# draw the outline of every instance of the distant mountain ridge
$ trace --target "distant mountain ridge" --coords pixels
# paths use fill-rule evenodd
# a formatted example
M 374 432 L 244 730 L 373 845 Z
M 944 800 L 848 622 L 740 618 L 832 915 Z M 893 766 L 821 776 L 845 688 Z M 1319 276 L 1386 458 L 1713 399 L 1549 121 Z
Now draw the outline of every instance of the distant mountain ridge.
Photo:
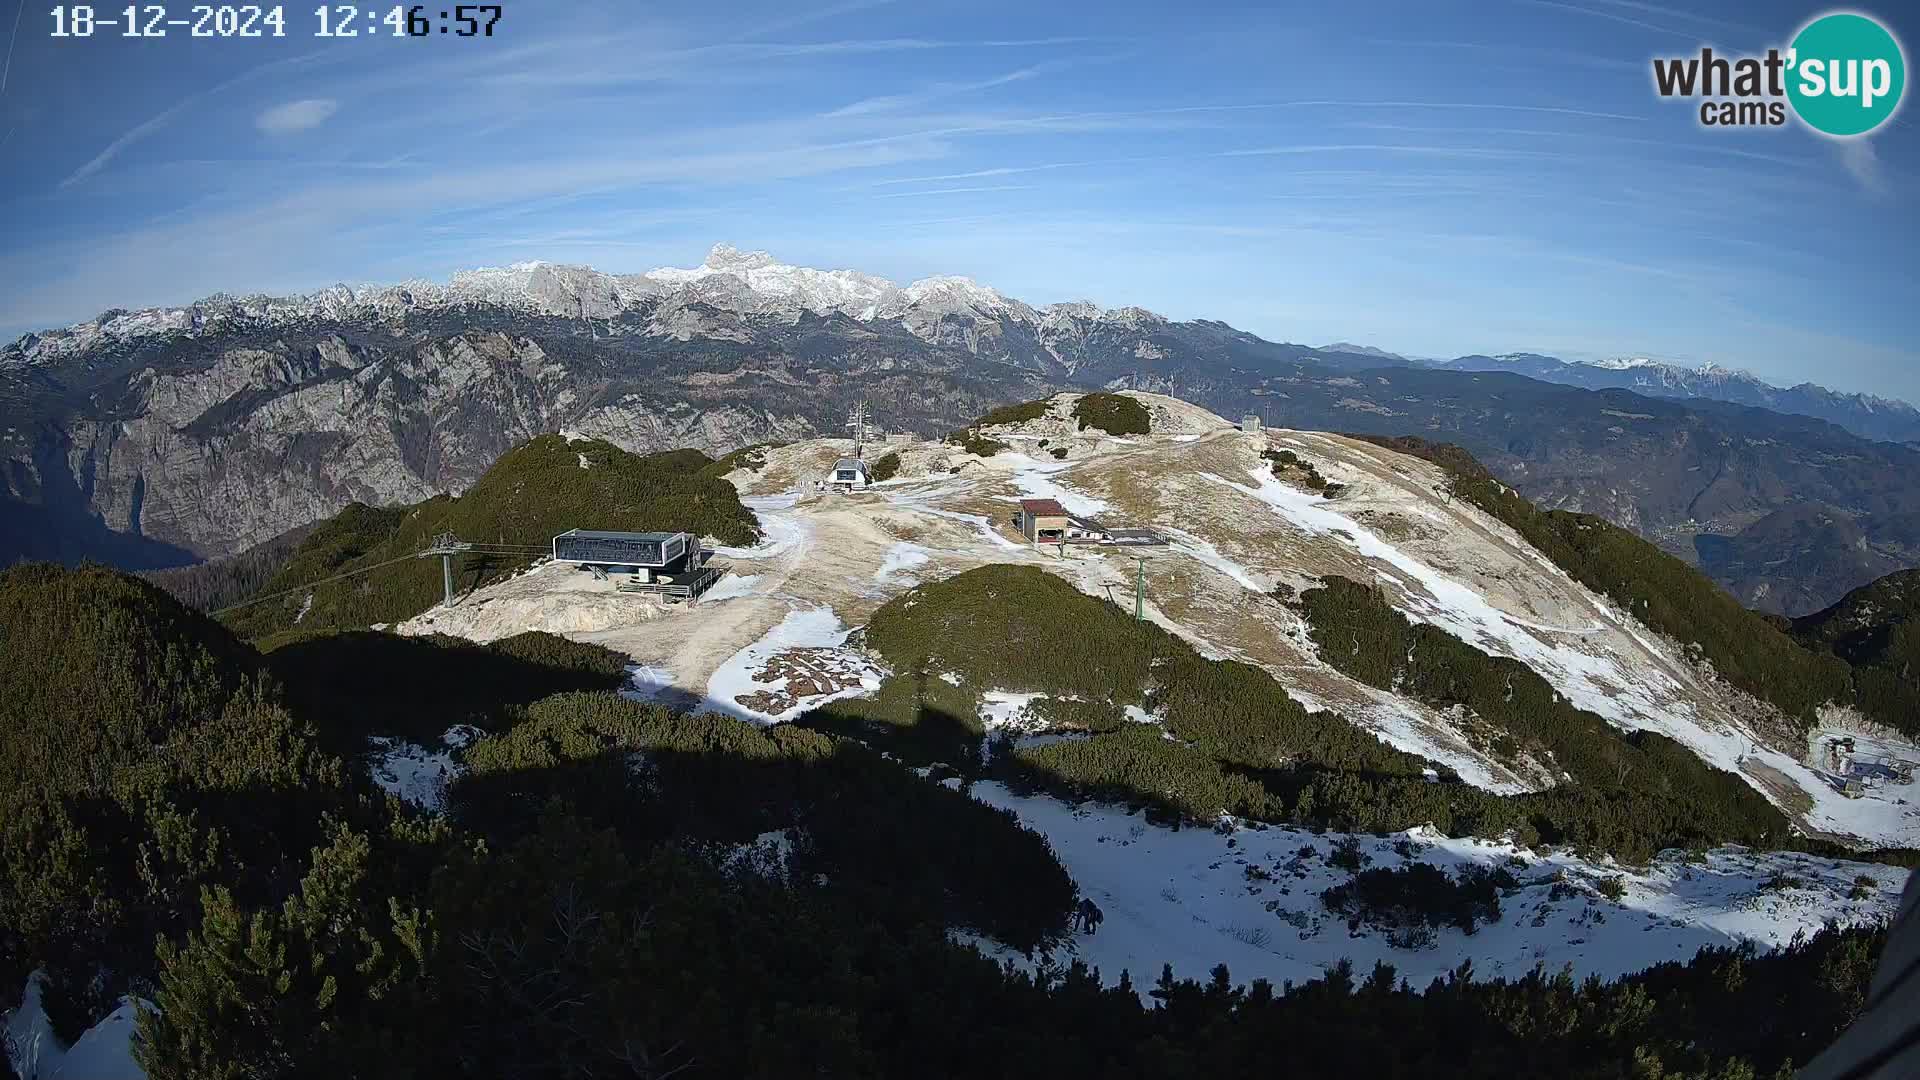
M 1454 370 L 1507 371 L 1550 382 L 1594 389 L 1625 389 L 1650 396 L 1682 399 L 1704 398 L 1826 420 L 1865 438 L 1896 442 L 1920 442 L 1920 410 L 1907 402 L 1863 393 L 1842 393 L 1808 382 L 1782 389 L 1750 373 L 1710 363 L 1692 367 L 1640 357 L 1585 361 L 1568 361 L 1542 354 L 1514 353 L 1489 356 L 1477 354 L 1436 362 L 1434 366 Z
M 1405 362 L 1407 358 L 1399 354 L 1372 346 L 1340 341 L 1319 347 L 1321 352 L 1366 356 L 1388 361 Z
M 27 335 L 0 349 L 0 369 L 45 365 L 87 351 L 136 349 L 157 339 L 197 338 L 238 331 L 274 330 L 318 322 L 388 322 L 485 306 L 531 316 L 615 320 L 645 312 L 647 334 L 682 337 L 697 331 L 699 307 L 739 315 L 795 322 L 804 315 L 845 317 L 863 323 L 896 321 L 926 341 L 940 342 L 947 320 L 1000 319 L 1024 329 L 1061 368 L 1072 373 L 1080 357 L 1073 342 L 1095 326 L 1150 328 L 1170 323 L 1164 316 L 1135 307 L 1106 309 L 1084 301 L 1035 308 L 962 276 L 933 276 L 902 285 L 854 270 L 823 270 L 780 263 L 767 253 L 718 244 L 697 268 L 659 268 L 639 274 L 611 274 L 585 267 L 533 261 L 458 272 L 445 284 L 417 280 L 391 285 L 335 285 L 303 296 L 215 295 L 181 307 L 107 311 L 90 321 Z M 607 327 L 609 334 L 631 327 Z
M 132 350 L 153 339 L 202 337 L 238 330 L 268 330 L 318 321 L 385 322 L 482 306 L 547 317 L 614 320 L 646 309 L 651 315 L 649 332 L 677 337 L 699 331 L 687 309 L 704 305 L 740 315 L 794 321 L 803 315 L 838 315 L 865 323 L 894 321 L 925 341 L 961 345 L 976 353 L 1004 341 L 1003 361 L 1029 350 L 1040 366 L 1071 377 L 1087 359 L 1086 339 L 1102 328 L 1137 330 L 1171 325 L 1166 317 L 1136 306 L 1108 309 L 1083 301 L 1033 307 L 967 277 L 940 274 L 903 285 L 855 270 L 823 270 L 780 263 L 767 253 L 717 244 L 697 268 L 663 267 L 637 274 L 611 274 L 584 267 L 535 261 L 457 272 L 446 284 L 417 280 L 391 285 L 335 285 L 303 296 L 212 296 L 181 307 L 107 311 L 87 322 L 25 335 L 0 349 L 0 371 L 42 365 L 84 352 Z M 1900 399 L 1840 392 L 1808 382 L 1782 388 L 1748 372 L 1708 363 L 1693 367 L 1641 357 L 1571 361 L 1539 353 L 1472 354 L 1445 360 L 1417 360 L 1370 345 L 1339 341 L 1315 348 L 1281 344 L 1290 355 L 1350 367 L 1364 361 L 1468 371 L 1508 371 L 1553 383 L 1596 389 L 1625 389 L 1655 397 L 1711 399 L 1824 419 L 1868 439 L 1920 443 L 1920 409 Z M 979 335 L 979 326 L 998 323 L 1016 333 Z M 1151 347 L 1139 350 L 1137 359 L 1156 359 Z M 1232 332 L 1248 341 L 1274 345 L 1247 333 Z

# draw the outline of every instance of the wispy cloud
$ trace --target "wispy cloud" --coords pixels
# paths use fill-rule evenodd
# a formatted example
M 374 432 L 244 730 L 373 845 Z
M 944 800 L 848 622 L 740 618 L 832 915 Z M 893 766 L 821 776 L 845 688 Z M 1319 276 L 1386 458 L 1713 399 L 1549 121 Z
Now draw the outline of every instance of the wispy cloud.
M 1696 32 L 1682 28 L 1654 23 L 1642 19 L 1613 12 L 1600 10 L 1558 0 L 1515 0 L 1513 1 L 1535 7 L 1555 9 L 1673 35 L 1698 36 Z
M 1279 155 L 1351 153 L 1378 153 L 1497 159 L 1558 158 L 1571 156 L 1551 151 L 1525 150 L 1508 148 L 1370 143 L 1353 144 L 1309 144 L 1246 148 L 1217 152 L 1216 157 L 1245 157 Z
M 754 27 L 739 35 L 736 40 L 744 40 L 785 31 L 850 14 L 889 5 L 895 0 L 845 0 L 845 2 L 795 14 Z
M 983 186 L 970 186 L 884 194 L 875 196 L 876 198 L 895 199 L 942 195 L 1019 190 L 1029 190 L 1033 185 L 987 185 Z
M 1425 50 L 1468 51 L 1497 54 L 1504 62 L 1519 58 L 1530 58 L 1554 65 L 1565 64 L 1615 70 L 1643 70 L 1646 66 L 1645 61 L 1604 56 L 1593 52 L 1545 47 L 1517 45 L 1511 42 L 1484 42 L 1387 38 L 1370 38 L 1368 43 Z
M 95 174 L 125 149 L 161 129 L 184 112 L 198 99 L 198 95 L 180 102 L 123 133 L 58 184 L 61 189 L 69 188 Z
M 1644 122 L 1647 117 L 1615 112 L 1556 106 L 1478 102 L 1341 99 L 1304 99 L 1304 100 L 1176 106 L 1127 111 L 1066 114 L 1048 119 L 1074 119 L 1165 116 L 1217 112 L 1241 112 L 1298 109 L 1414 109 L 1523 112 L 1562 115 L 1619 121 Z
M 337 60 L 345 54 L 339 49 L 324 49 L 264 63 L 249 69 L 210 88 L 188 95 L 175 104 L 118 136 L 99 152 L 60 182 L 58 188 L 65 190 L 95 174 L 128 147 L 160 130 L 200 102 L 233 87 L 270 72 Z
M 816 42 L 759 43 L 753 42 L 730 42 L 701 47 L 690 52 L 731 53 L 743 56 L 767 58 L 988 48 L 999 49 L 1046 47 L 1085 43 L 1102 39 L 1075 36 L 1031 39 L 964 40 L 918 38 L 854 39 Z
M 920 91 L 905 94 L 876 96 L 851 103 L 824 114 L 828 118 L 856 116 L 923 105 L 945 98 L 994 88 L 1030 79 L 1057 65 L 1042 64 L 1030 66 L 987 79 L 969 82 L 936 84 Z
M 1118 158 L 1110 159 L 1044 163 L 1026 166 L 1012 166 L 994 167 L 963 172 L 882 180 L 873 182 L 870 186 L 877 187 L 922 183 L 979 179 L 1006 176 L 1145 160 L 1145 158 Z
M 304 99 L 285 103 L 265 109 L 256 117 L 255 124 L 262 131 L 270 135 L 281 136 L 308 130 L 322 124 L 338 110 L 338 101 L 331 99 Z
M 1843 167 L 1864 190 L 1876 196 L 1884 196 L 1890 189 L 1882 164 L 1872 140 L 1864 136 L 1843 140 L 1837 140 L 1839 157 Z
M 11 61 L 17 40 L 20 21 L 26 5 L 26 0 L 20 0 L 16 9 L 16 15 L 10 36 L 4 65 L 0 65 L 0 94 L 4 94 L 10 75 Z
M 1424 134 L 1465 134 L 1500 137 L 1571 139 L 1653 147 L 1673 153 L 1699 153 L 1729 156 L 1772 163 L 1794 168 L 1809 168 L 1814 163 L 1806 158 L 1720 145 L 1710 140 L 1698 139 L 1679 141 L 1644 138 L 1607 132 L 1449 126 L 1414 125 L 1358 121 L 1345 126 L 1365 130 L 1385 130 Z
M 1592 0 L 1605 5 L 1632 10 L 1659 17 L 1692 22 L 1745 32 L 1758 33 L 1768 33 L 1768 29 L 1713 16 L 1703 15 L 1680 8 L 1674 8 L 1639 0 Z

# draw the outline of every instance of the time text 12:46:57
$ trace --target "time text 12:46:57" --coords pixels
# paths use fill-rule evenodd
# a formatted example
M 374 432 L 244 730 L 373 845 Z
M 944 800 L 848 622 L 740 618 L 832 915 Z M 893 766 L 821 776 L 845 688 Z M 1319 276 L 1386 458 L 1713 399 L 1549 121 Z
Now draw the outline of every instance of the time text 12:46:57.
M 131 4 L 117 12 L 88 5 L 62 5 L 51 9 L 52 37 L 92 37 L 98 34 L 151 38 L 173 36 L 241 38 L 288 36 L 288 25 L 284 6 Z M 504 9 L 501 5 L 451 4 L 444 6 L 421 4 L 374 8 L 334 4 L 313 8 L 313 37 L 430 36 L 491 37 Z

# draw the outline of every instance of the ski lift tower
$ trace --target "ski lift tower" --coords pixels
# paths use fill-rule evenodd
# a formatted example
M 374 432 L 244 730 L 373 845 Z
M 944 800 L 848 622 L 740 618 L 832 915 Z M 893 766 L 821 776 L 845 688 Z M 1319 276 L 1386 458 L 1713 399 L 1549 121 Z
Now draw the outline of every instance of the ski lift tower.
M 443 561 L 444 606 L 451 607 L 454 599 L 452 564 L 453 557 L 471 550 L 475 546 L 471 543 L 460 541 L 453 533 L 441 533 L 417 553 L 417 557 L 424 558 L 439 556 Z

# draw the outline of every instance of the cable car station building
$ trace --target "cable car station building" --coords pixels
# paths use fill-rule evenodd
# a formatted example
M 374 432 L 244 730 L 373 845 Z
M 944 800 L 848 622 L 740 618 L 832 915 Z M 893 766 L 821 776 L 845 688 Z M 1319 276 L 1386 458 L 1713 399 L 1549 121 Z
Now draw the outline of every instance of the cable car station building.
M 709 554 L 703 551 L 700 539 L 689 533 L 604 531 L 573 529 L 552 538 L 552 560 L 585 567 L 601 578 L 613 573 L 630 575 L 629 580 L 618 584 L 619 592 L 656 592 L 669 601 L 693 599 L 724 575 L 724 567 L 708 567 Z
M 1022 499 L 1020 503 L 1018 526 L 1029 541 L 1036 543 L 1085 542 L 1098 542 L 1108 539 L 1108 532 L 1097 524 L 1070 514 L 1054 499 Z

